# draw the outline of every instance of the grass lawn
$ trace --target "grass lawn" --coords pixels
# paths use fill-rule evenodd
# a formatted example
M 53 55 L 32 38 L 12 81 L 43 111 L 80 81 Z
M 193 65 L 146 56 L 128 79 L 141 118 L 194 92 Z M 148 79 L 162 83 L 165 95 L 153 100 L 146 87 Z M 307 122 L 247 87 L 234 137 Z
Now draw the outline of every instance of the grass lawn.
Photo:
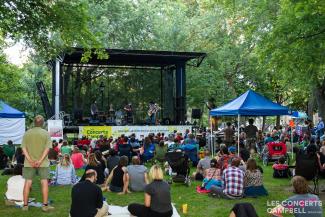
M 199 185 L 199 182 L 193 182 L 191 188 L 181 184 L 172 184 L 172 200 L 181 216 L 188 216 L 197 217 L 210 216 L 225 217 L 229 215 L 229 211 L 236 202 L 249 202 L 253 204 L 257 211 L 260 217 L 269 216 L 266 212 L 267 208 L 267 201 L 281 201 L 293 194 L 289 191 L 290 183 L 289 179 L 281 180 L 272 178 L 272 172 L 271 165 L 267 167 L 263 167 L 264 171 L 264 183 L 270 195 L 266 197 L 244 199 L 233 201 L 228 200 L 211 198 L 206 195 L 200 195 L 195 192 L 195 186 Z M 71 201 L 70 198 L 71 187 L 60 187 L 50 187 L 50 198 L 54 201 L 55 211 L 51 213 L 44 213 L 38 208 L 30 208 L 28 212 L 24 212 L 17 208 L 13 207 L 5 207 L 3 199 L 0 203 L 0 217 L 37 217 L 46 216 L 67 217 Z M 107 199 L 108 203 L 116 205 L 125 206 L 132 202 L 143 202 L 143 193 L 133 193 L 126 195 L 119 195 L 112 193 L 105 192 L 104 195 Z M 30 196 L 35 198 L 39 201 L 41 201 L 40 185 L 38 180 L 35 180 L 33 184 L 33 189 Z M 0 194 L 4 195 L 6 188 L 6 182 L 9 176 L 0 176 Z M 188 214 L 185 215 L 181 213 L 181 204 L 188 203 Z M 324 180 L 319 181 L 322 187 L 325 183 Z M 81 174 L 82 170 L 77 173 Z M 323 204 L 325 201 L 323 197 Z

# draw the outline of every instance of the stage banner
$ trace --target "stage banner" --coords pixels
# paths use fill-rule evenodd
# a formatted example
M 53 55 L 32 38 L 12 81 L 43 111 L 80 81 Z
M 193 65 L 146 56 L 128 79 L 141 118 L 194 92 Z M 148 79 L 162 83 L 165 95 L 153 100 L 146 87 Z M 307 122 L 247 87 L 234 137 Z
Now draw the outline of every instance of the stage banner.
M 115 139 L 116 138 L 122 134 L 124 134 L 127 136 L 129 136 L 134 133 L 138 139 L 141 135 L 143 136 L 147 136 L 151 133 L 157 134 L 158 133 L 164 133 L 166 137 L 167 136 L 175 131 L 180 132 L 184 135 L 184 134 L 187 128 L 191 131 L 192 126 L 112 126 L 112 135 Z
M 112 127 L 110 126 L 80 126 L 79 129 L 79 137 L 85 136 L 89 138 L 99 138 L 100 135 L 102 135 L 107 138 L 111 136 L 112 134 Z
M 134 133 L 138 139 L 141 136 L 147 136 L 151 133 L 157 134 L 158 133 L 164 133 L 166 137 L 167 136 L 175 131 L 180 132 L 184 135 L 184 134 L 187 128 L 191 131 L 192 126 L 80 126 L 79 129 L 79 139 L 83 136 L 87 136 L 89 138 L 97 138 L 101 135 L 102 135 L 108 138 L 108 137 L 112 136 L 115 138 L 119 137 L 122 134 L 126 134 L 124 135 L 129 136 Z
M 55 140 L 58 142 L 61 139 L 63 139 L 63 124 L 62 120 L 49 120 L 47 121 L 48 125 L 48 131 L 50 135 L 52 141 Z

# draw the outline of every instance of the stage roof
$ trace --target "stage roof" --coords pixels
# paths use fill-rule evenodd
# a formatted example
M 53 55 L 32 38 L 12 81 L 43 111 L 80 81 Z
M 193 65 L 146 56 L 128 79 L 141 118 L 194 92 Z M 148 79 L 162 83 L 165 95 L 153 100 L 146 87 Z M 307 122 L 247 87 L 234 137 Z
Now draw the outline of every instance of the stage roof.
M 117 49 L 106 49 L 106 51 L 109 55 L 109 59 L 100 59 L 95 55 L 89 59 L 89 61 L 85 63 L 81 63 L 81 58 L 85 51 L 83 48 L 72 48 L 72 52 L 68 52 L 62 55 L 62 63 L 66 65 L 72 65 L 76 64 L 89 65 L 112 66 L 121 67 L 161 67 L 172 66 L 178 63 L 186 63 L 189 65 L 198 67 L 206 56 L 206 53 L 200 52 L 183 52 L 163 51 L 139 50 Z

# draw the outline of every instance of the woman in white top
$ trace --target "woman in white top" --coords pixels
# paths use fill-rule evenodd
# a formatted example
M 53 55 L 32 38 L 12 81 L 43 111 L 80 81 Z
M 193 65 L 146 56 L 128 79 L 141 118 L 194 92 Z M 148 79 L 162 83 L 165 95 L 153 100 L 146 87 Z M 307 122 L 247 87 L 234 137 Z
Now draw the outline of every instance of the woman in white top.
M 75 184 L 76 182 L 76 175 L 74 167 L 71 162 L 70 157 L 68 154 L 65 154 L 61 159 L 60 163 L 57 165 L 56 172 L 54 180 L 54 184 L 59 185 L 68 185 Z
M 7 191 L 5 194 L 6 199 L 5 200 L 6 205 L 15 205 L 15 202 L 22 202 L 23 200 L 23 191 L 25 180 L 22 176 L 22 165 L 16 165 L 14 169 L 14 173 L 15 175 L 9 178 L 7 182 Z

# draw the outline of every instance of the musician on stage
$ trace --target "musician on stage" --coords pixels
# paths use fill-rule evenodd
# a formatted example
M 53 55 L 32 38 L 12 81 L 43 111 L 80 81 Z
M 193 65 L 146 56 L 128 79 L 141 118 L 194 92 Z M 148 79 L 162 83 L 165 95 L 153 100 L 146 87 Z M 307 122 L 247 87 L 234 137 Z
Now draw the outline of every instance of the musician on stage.
M 132 105 L 133 104 L 129 103 L 124 107 L 124 111 L 126 112 L 126 120 L 127 124 L 133 124 L 133 110 Z
M 95 120 L 98 119 L 98 110 L 97 103 L 95 100 L 93 104 L 91 104 L 91 118 Z
M 113 107 L 113 104 L 110 104 L 109 111 L 108 110 L 109 117 L 109 121 L 113 123 L 114 121 L 115 123 L 115 111 Z
M 149 116 L 148 120 L 148 124 L 155 125 L 156 125 L 156 118 L 157 114 L 161 108 L 158 105 L 158 104 L 152 101 L 149 104 L 148 116 Z

